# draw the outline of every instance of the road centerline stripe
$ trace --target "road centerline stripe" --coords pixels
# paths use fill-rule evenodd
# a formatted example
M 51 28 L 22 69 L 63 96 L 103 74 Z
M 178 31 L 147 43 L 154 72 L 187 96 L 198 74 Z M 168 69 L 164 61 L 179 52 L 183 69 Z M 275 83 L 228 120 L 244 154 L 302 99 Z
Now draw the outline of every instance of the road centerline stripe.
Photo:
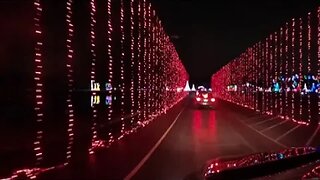
M 151 149 L 144 157 L 135 167 L 124 179 L 125 180 L 130 180 L 141 168 L 145 163 L 151 156 L 153 153 L 158 147 L 167 135 L 174 125 L 179 118 L 183 111 L 184 111 L 186 107 L 185 105 L 176 117 L 174 121 L 173 121 L 169 127 L 157 142 Z

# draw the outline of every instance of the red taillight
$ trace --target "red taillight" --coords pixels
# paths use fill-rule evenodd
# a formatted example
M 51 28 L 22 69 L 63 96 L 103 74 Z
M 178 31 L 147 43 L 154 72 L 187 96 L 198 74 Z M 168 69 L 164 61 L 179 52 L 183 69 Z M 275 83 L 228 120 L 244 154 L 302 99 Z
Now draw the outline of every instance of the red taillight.
M 211 98 L 211 102 L 215 102 L 215 98 Z
M 197 97 L 196 99 L 197 101 L 201 101 L 201 98 Z

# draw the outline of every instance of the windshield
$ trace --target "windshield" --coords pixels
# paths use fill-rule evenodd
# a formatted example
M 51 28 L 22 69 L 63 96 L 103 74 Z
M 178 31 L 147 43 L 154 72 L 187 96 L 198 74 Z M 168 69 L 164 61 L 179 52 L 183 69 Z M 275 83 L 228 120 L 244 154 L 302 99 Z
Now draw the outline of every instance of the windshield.
M 307 1 L 294 2 L 282 0 L 201 2 L 192 0 L 0 0 L 0 97 L 1 101 L 0 116 L 0 179 L 144 179 L 148 180 L 224 178 L 242 176 L 230 176 L 235 172 L 250 172 L 250 178 L 295 179 L 319 176 L 319 160 L 317 148 L 320 144 L 320 1 Z

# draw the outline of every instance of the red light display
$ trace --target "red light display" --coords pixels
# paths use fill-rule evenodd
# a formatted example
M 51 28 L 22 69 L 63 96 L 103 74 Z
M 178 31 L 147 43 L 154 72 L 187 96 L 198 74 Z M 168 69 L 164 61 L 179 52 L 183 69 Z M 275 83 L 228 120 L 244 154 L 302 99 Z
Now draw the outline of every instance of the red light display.
M 26 176 L 31 179 L 36 178 L 39 173 L 67 165 L 74 157 L 72 153 L 74 148 L 76 132 L 74 128 L 77 123 L 76 117 L 78 110 L 74 100 L 74 91 L 84 87 L 78 87 L 82 79 L 74 71 L 79 61 L 88 60 L 90 67 L 81 73 L 88 77 L 88 87 L 86 91 L 92 99 L 92 104 L 88 105 L 91 118 L 88 123 L 90 131 L 83 134 L 90 134 L 90 146 L 85 148 L 89 154 L 94 154 L 96 148 L 108 147 L 114 142 L 130 134 L 147 125 L 158 116 L 164 113 L 184 98 L 188 94 L 182 90 L 188 79 L 188 75 L 172 42 L 164 30 L 163 26 L 151 4 L 148 0 L 113 1 L 109 0 L 105 2 L 106 7 L 102 8 L 97 0 L 90 0 L 87 5 L 89 11 L 83 14 L 88 16 L 88 22 L 84 23 L 73 21 L 77 6 L 73 4 L 73 0 L 64 0 L 66 10 L 63 15 L 63 26 L 66 30 L 66 35 L 54 35 L 55 38 L 61 38 L 65 43 L 63 50 L 66 54 L 64 60 L 60 62 L 66 70 L 65 80 L 67 83 L 65 89 L 67 93 L 63 100 L 66 104 L 65 112 L 67 116 L 66 123 L 66 148 L 65 157 L 62 163 L 48 168 L 40 168 L 45 155 L 43 151 L 44 125 L 44 106 L 46 102 L 43 84 L 43 74 L 48 67 L 43 68 L 43 51 L 50 51 L 43 46 L 44 40 L 51 33 L 49 29 L 41 30 L 42 22 L 48 20 L 44 16 L 42 5 L 47 1 L 33 0 L 34 18 L 34 37 L 35 41 L 34 50 L 34 75 L 35 103 L 34 108 L 36 116 L 35 120 L 37 124 L 33 149 L 36 159 L 36 164 L 25 169 L 14 171 L 9 179 L 13 179 L 19 176 Z M 79 34 L 83 35 L 83 26 L 89 30 L 85 35 L 87 43 L 84 47 L 78 48 Z M 101 58 L 100 54 L 98 47 L 105 47 L 105 57 Z M 82 49 L 89 53 L 86 58 L 80 59 Z M 105 82 L 99 82 L 99 74 L 105 74 Z M 101 32 L 105 32 L 103 45 L 100 41 Z M 100 124 L 107 122 L 107 128 L 102 130 Z M 99 18 L 102 13 L 107 19 L 102 22 Z M 104 113 L 101 113 L 101 105 L 105 105 Z M 117 122 L 119 118 L 120 126 L 111 126 Z M 45 8 L 54 8 L 49 5 Z M 116 112 L 119 108 L 119 117 Z M 98 67 L 103 63 L 103 68 Z M 103 118 L 107 121 L 99 121 Z M 105 28 L 99 31 L 101 27 Z

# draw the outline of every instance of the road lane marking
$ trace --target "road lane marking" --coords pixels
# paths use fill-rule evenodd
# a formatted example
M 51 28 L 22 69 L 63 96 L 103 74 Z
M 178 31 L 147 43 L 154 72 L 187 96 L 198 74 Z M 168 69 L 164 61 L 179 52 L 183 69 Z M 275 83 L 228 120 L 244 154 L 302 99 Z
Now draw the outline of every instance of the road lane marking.
M 185 106 L 176 117 L 175 119 L 169 127 L 162 136 L 152 148 L 144 157 L 136 166 L 124 179 L 125 180 L 130 180 L 141 168 L 150 157 L 153 153 L 158 147 L 167 135 L 174 125 L 179 118 L 183 111 L 185 110 L 186 106 Z
M 302 125 L 298 125 L 296 126 L 285 133 L 277 138 L 276 141 L 280 140 L 281 139 L 286 136 L 292 132 L 296 129 L 300 127 Z
M 246 146 L 250 148 L 253 152 L 257 152 L 256 148 L 253 147 L 240 133 L 235 131 L 238 136 Z
M 318 132 L 320 128 L 320 126 L 319 124 L 317 128 L 309 139 L 306 144 L 306 146 L 310 146 L 310 145 L 312 142 L 314 138 Z
M 287 146 L 279 142 L 268 136 L 264 134 L 252 127 L 247 124 L 241 120 L 238 121 L 240 122 L 252 130 L 266 138 L 271 141 L 280 146 L 284 148 L 287 148 Z
M 264 129 L 259 132 L 264 132 L 271 129 L 283 124 L 291 120 L 289 119 L 288 118 L 287 120 L 280 122 L 274 125 Z
M 250 126 L 254 126 L 259 125 L 272 120 L 276 119 L 278 117 L 274 117 L 261 121 L 258 122 L 250 125 Z

